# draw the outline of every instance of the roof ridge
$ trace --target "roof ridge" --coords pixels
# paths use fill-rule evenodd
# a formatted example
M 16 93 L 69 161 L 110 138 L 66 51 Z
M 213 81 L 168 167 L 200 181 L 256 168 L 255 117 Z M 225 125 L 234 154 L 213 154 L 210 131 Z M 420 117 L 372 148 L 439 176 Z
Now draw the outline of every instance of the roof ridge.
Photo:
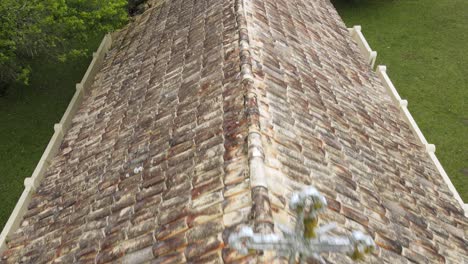
M 248 150 L 248 163 L 252 200 L 253 201 L 251 214 L 254 220 L 255 229 L 259 232 L 264 232 L 269 233 L 273 231 L 273 220 L 270 203 L 268 196 L 268 188 L 265 173 L 265 167 L 264 162 L 265 158 L 265 154 L 262 142 L 262 137 L 260 121 L 260 115 L 257 98 L 258 94 L 255 85 L 255 80 L 252 73 L 252 67 L 250 47 L 250 41 L 247 21 L 244 6 L 244 0 L 235 0 L 236 18 L 238 24 L 239 36 L 240 75 L 241 79 L 241 83 L 244 90 L 244 108 L 248 124 L 247 148 Z

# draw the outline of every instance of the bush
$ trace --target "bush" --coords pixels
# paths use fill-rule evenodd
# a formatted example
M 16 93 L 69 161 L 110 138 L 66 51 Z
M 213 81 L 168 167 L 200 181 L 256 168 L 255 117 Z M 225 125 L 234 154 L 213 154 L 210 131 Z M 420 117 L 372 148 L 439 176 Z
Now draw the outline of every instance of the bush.
M 86 53 L 82 50 L 70 50 L 66 42 L 86 41 L 90 32 L 108 32 L 120 27 L 127 22 L 128 17 L 126 12 L 127 0 L 122 0 L 0 0 L 0 52 L 0 80 L 1 86 L 0 94 L 4 92 L 12 82 L 17 81 L 27 84 L 31 72 L 27 61 L 31 58 L 40 55 L 55 59 L 65 60 L 71 56 L 82 55 Z

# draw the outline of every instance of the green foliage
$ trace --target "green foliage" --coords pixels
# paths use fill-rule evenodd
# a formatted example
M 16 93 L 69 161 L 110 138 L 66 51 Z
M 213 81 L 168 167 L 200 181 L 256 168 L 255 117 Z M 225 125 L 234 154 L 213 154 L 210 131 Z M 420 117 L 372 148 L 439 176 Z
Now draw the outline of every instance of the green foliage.
M 18 80 L 27 85 L 29 85 L 29 77 L 31 70 L 31 68 L 28 64 L 28 66 L 22 68 L 20 73 L 18 74 L 17 79 Z
M 29 87 L 19 81 L 11 84 L 7 94 L 0 98 L 0 231 L 7 221 L 24 189 L 23 181 L 25 177 L 30 177 L 39 161 L 54 131 L 52 126 L 60 120 L 75 92 L 75 84 L 81 80 L 92 58 L 89 51 L 86 56 L 75 59 L 70 59 L 63 63 L 59 63 L 41 56 L 37 56 L 29 60 L 27 64 L 31 66 L 32 73 L 29 79 Z M 77 42 L 66 44 L 80 50 L 96 51 L 104 35 L 90 33 L 86 42 Z
M 127 21 L 126 0 L 0 0 L 0 53 L 0 87 L 5 87 L 14 80 L 27 83 L 31 70 L 27 62 L 31 58 L 40 55 L 52 59 L 57 59 L 61 61 L 83 55 L 86 50 L 71 50 L 66 43 L 81 42 L 86 42 L 90 32 L 107 32 L 119 27 Z

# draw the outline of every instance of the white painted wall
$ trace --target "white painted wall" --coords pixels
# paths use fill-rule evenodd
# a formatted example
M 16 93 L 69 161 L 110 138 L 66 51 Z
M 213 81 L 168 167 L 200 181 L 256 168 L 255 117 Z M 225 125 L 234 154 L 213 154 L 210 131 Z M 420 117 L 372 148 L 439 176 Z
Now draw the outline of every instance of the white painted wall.
M 370 47 L 361 30 L 362 29 L 360 25 L 356 25 L 352 28 L 348 28 L 348 30 L 352 38 L 357 44 L 362 53 L 367 60 L 368 63 L 373 69 L 374 67 L 377 55 L 377 52 L 372 50 Z

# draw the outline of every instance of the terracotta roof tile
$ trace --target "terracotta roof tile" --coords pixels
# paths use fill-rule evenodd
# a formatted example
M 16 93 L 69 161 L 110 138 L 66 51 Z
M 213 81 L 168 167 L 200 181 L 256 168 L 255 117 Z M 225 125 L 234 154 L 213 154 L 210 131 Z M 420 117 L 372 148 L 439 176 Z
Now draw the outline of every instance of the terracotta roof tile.
M 162 1 L 139 17 L 120 32 L 66 134 L 58 155 L 54 158 L 32 200 L 20 228 L 8 239 L 8 247 L 0 261 L 6 263 L 24 262 L 28 263 L 63 262 L 106 263 L 110 262 L 137 263 L 148 261 L 155 263 L 224 263 L 286 262 L 274 254 L 241 256 L 227 246 L 227 237 L 242 224 L 253 225 L 258 233 L 275 231 L 275 221 L 290 225 L 294 222 L 287 205 L 291 192 L 311 183 L 327 196 L 329 210 L 322 219 L 337 222 L 342 233 L 356 228 L 371 234 L 378 246 L 377 252 L 367 260 L 373 263 L 460 263 L 467 260 L 467 220 L 446 186 L 375 74 L 366 63 L 329 0 L 231 0 L 170 0 Z M 323 256 L 331 263 L 347 263 L 351 260 L 343 255 L 331 254 Z

